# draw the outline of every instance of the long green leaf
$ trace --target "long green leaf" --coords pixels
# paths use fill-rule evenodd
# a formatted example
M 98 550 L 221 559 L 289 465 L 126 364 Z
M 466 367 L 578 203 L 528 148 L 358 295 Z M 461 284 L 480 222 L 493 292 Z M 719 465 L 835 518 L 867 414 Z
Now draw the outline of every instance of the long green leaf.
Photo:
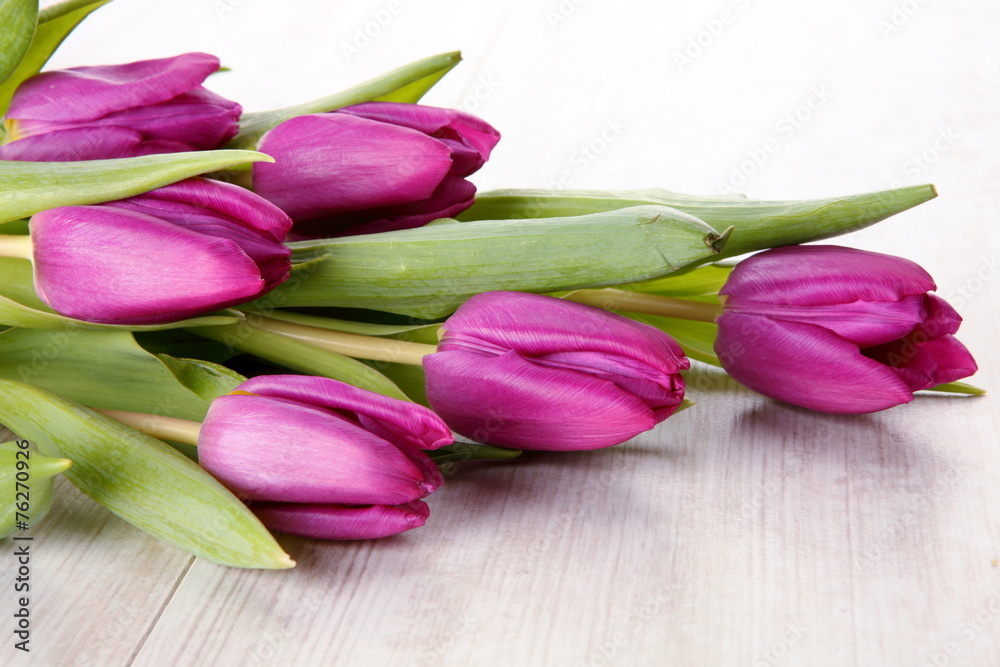
M 151 354 L 137 344 L 129 332 L 98 332 L 85 330 L 51 331 L 13 329 L 0 333 L 0 378 L 33 384 L 94 408 L 139 412 L 199 421 L 203 419 L 213 398 L 232 390 L 244 377 L 210 363 Z
M 152 331 L 177 328 L 187 326 L 231 324 L 240 321 L 242 314 L 235 310 L 225 310 L 215 314 L 206 315 L 179 321 L 150 325 L 117 325 L 93 323 L 66 317 L 58 314 L 41 301 L 34 290 L 30 261 L 13 258 L 0 258 L 0 324 L 19 327 L 50 330 L 71 329 L 83 329 L 113 331 Z
M 427 325 L 423 324 L 403 325 L 380 324 L 323 317 L 291 311 L 276 309 L 267 317 L 283 321 L 330 330 L 374 336 L 394 336 L 422 329 L 429 326 L 438 327 L 438 325 Z
M 16 89 L 23 81 L 39 72 L 62 42 L 83 19 L 96 9 L 108 3 L 110 0 L 70 0 L 44 8 L 38 15 L 38 22 L 29 46 L 18 66 L 0 87 L 0 114 L 5 113 Z
M 388 396 L 405 400 L 410 398 L 382 374 L 361 362 L 283 335 L 260 330 L 246 325 L 220 326 L 191 328 L 189 331 L 224 344 L 231 348 L 246 352 L 301 373 L 327 377 Z
M 622 314 L 660 329 L 676 340 L 681 346 L 688 357 L 716 366 L 721 365 L 714 350 L 714 344 L 718 329 L 717 325 L 713 323 L 623 312 Z
M 373 309 L 427 319 L 445 316 L 476 293 L 499 290 L 543 292 L 627 283 L 661 276 L 717 254 L 726 237 L 696 218 L 666 207 L 642 206 L 584 216 L 535 220 L 480 221 L 342 238 L 291 243 L 294 264 L 291 279 L 264 299 L 263 305 L 278 304 L 284 307 L 329 306 Z
M 22 60 L 32 41 L 38 17 L 38 0 L 0 0 L 0 16 L 2 20 L 0 27 L 0 83 L 7 81 Z
M 0 223 L 27 217 L 43 210 L 60 206 L 90 204 L 130 197 L 196 175 L 250 162 L 273 161 L 269 156 L 252 151 L 220 150 L 164 154 L 109 160 L 70 162 L 36 162 L 0 161 Z
M 242 502 L 201 468 L 165 444 L 111 419 L 40 388 L 16 382 L 0 380 L 0 420 L 19 435 L 35 442 L 46 456 L 69 458 L 74 463 L 65 473 L 66 477 L 83 492 L 122 518 L 143 530 L 191 553 L 217 563 L 240 567 L 276 569 L 295 565 L 270 534 Z
M 247 378 L 222 365 L 198 359 L 177 358 L 161 353 L 157 357 L 172 374 L 181 385 L 193 392 L 209 404 L 215 399 L 232 391 Z
M 711 261 L 772 247 L 804 243 L 823 239 L 861 229 L 934 198 L 938 194 L 931 184 L 858 195 L 814 200 L 788 201 L 747 200 L 743 198 L 687 195 L 658 189 L 611 192 L 588 191 L 500 190 L 477 194 L 475 205 L 458 217 L 462 220 L 532 218 L 587 214 L 643 204 L 656 204 L 673 207 L 696 217 L 717 229 L 736 227 L 721 255 L 707 259 Z
M 287 120 L 302 115 L 334 111 L 340 108 L 375 100 L 415 103 L 439 80 L 461 61 L 460 52 L 450 52 L 429 57 L 404 66 L 341 92 L 302 104 L 265 112 L 245 113 L 241 120 L 239 134 L 228 144 L 229 148 L 254 149 L 260 137 L 270 129 Z

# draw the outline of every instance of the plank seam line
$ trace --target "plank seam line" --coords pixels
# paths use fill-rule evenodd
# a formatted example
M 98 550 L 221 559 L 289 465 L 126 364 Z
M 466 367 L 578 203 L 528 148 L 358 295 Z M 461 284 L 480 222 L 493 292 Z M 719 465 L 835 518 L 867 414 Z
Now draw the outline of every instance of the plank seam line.
M 173 599 L 194 563 L 196 559 L 196 556 L 191 556 L 189 561 L 171 589 L 166 599 L 160 608 L 127 661 L 124 667 L 131 667 L 144 647 L 149 637 L 167 608 Z

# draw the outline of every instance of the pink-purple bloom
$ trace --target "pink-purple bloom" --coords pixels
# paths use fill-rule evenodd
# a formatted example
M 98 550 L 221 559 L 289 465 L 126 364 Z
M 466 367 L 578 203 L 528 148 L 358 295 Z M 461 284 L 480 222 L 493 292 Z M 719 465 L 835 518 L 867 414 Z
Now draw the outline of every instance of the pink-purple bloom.
M 41 73 L 23 82 L 14 95 L 5 120 L 5 144 L 0 147 L 0 159 L 30 161 L 72 161 L 123 158 L 143 155 L 220 148 L 237 134 L 241 106 L 208 90 L 200 85 L 209 74 L 219 69 L 219 59 L 205 53 L 187 53 L 173 57 L 107 66 L 80 67 Z
M 679 345 L 662 331 L 601 309 L 545 296 L 514 292 L 491 292 L 475 296 L 460 307 L 443 325 L 444 333 L 437 352 L 424 358 L 427 396 L 432 407 L 456 432 L 486 444 L 529 450 L 587 450 L 615 445 L 651 428 L 673 414 L 683 400 L 685 384 L 679 372 L 690 367 Z
M 32 217 L 29 225 L 33 247 L 34 284 L 39 297 L 57 312 L 80 320 L 119 324 L 147 324 L 177 321 L 255 299 L 287 279 L 290 269 L 290 250 L 283 243 L 292 222 L 280 209 L 241 187 L 196 177 L 123 200 L 88 206 L 68 206 L 45 210 Z
M 465 178 L 483 166 L 499 139 L 499 133 L 483 120 L 461 111 L 411 104 L 384 102 L 369 102 L 326 113 L 298 116 L 279 125 L 263 136 L 257 148 L 276 159 L 274 163 L 253 165 L 253 189 L 286 211 L 295 220 L 295 238 L 310 238 L 389 231 L 420 226 L 438 218 L 452 217 L 472 205 L 476 188 Z
M 719 316 L 715 348 L 725 371 L 747 387 L 778 400 L 824 412 L 854 414 L 873 412 L 911 401 L 914 392 L 967 377 L 978 369 L 968 350 L 954 336 L 962 319 L 948 303 L 931 292 L 937 288 L 930 275 L 915 263 L 900 257 L 836 246 L 793 246 L 769 250 L 738 263 L 720 294 L 726 295 L 723 315 Z
M 324 539 L 365 539 L 389 536 L 423 525 L 430 511 L 422 500 L 444 482 L 439 470 L 423 450 L 437 449 L 453 442 L 450 430 L 436 415 L 423 406 L 369 392 L 328 378 L 290 375 L 254 377 L 213 402 L 201 429 L 198 450 L 201 465 L 246 502 L 265 525 L 276 531 Z

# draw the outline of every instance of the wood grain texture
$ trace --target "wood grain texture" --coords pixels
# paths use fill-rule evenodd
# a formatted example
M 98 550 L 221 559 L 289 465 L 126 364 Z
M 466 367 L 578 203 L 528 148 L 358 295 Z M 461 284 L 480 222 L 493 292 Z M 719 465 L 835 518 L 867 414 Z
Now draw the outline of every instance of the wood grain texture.
M 688 378 L 696 406 L 621 447 L 589 453 L 527 455 L 517 462 L 462 466 L 430 500 L 433 515 L 425 528 L 379 542 L 333 543 L 283 539 L 299 567 L 289 572 L 237 571 L 198 561 L 133 529 L 62 483 L 52 514 L 36 532 L 33 653 L 19 656 L 5 641 L 0 661 L 44 665 L 498 665 L 580 667 L 667 665 L 830 666 L 1000 665 L 1000 462 L 996 400 L 922 396 L 909 405 L 865 417 L 819 415 L 757 397 L 714 371 L 698 368 Z M 302 101 L 434 52 L 462 48 L 466 59 L 425 101 L 476 111 L 505 134 L 490 163 L 474 179 L 480 187 L 664 188 L 713 194 L 730 185 L 758 198 L 809 198 L 878 190 L 894 185 L 934 182 L 942 194 L 937 200 L 842 240 L 844 244 L 908 256 L 926 267 L 966 319 L 960 334 L 982 367 L 973 383 L 997 391 L 1000 174 L 995 34 L 1000 27 L 1000 8 L 964 0 L 947 4 L 847 1 L 831 6 L 791 2 L 498 2 L 487 5 L 444 0 L 404 3 L 356 55 L 344 48 L 391 3 L 290 3 L 133 0 L 104 7 L 56 54 L 55 66 L 117 62 L 196 49 L 218 53 L 233 72 L 213 77 L 212 87 L 255 110 Z M 701 52 L 685 64 L 676 57 L 701 38 Z M 10 558 L 0 559 L 0 582 L 10 582 Z M 711 37 L 724 10 L 731 19 Z

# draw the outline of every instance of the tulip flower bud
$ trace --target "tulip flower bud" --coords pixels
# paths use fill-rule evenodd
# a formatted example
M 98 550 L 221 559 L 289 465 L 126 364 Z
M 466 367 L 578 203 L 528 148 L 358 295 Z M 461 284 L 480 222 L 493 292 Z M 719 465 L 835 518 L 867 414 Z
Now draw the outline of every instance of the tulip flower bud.
M 324 377 L 286 375 L 254 377 L 212 403 L 197 440 L 200 464 L 246 502 L 267 526 L 277 531 L 325 539 L 364 539 L 388 536 L 423 525 L 428 515 L 427 505 L 420 500 L 441 486 L 443 478 L 429 457 L 420 450 L 435 449 L 454 442 L 450 430 L 437 416 L 423 406 L 379 395 Z
M 684 381 L 679 372 L 690 365 L 678 344 L 660 330 L 600 309 L 545 296 L 514 292 L 489 292 L 471 298 L 443 325 L 444 333 L 437 352 L 424 358 L 428 403 L 458 433 L 487 444 L 529 450 L 585 450 L 615 445 L 651 428 L 671 415 L 684 399 Z
M 417 227 L 436 219 L 455 215 L 472 205 L 476 187 L 464 178 L 479 169 L 486 161 L 500 134 L 484 121 L 460 111 L 404 103 L 370 102 L 340 109 L 334 112 L 299 116 L 277 126 L 262 137 L 257 149 L 275 158 L 275 162 L 253 166 L 254 191 L 282 208 L 295 222 L 295 238 L 314 238 L 379 232 Z
M 239 105 L 200 86 L 208 75 L 220 68 L 217 57 L 202 53 L 187 53 L 178 56 L 109 66 L 83 67 L 41 73 L 23 82 L 15 92 L 4 122 L 7 133 L 4 146 L 0 146 L 0 159 L 32 161 L 72 161 L 123 158 L 143 155 L 220 148 L 237 134 L 241 110 Z
M 962 319 L 944 299 L 928 292 L 937 288 L 929 274 L 913 262 L 899 257 L 836 246 L 792 246 L 768 250 L 738 263 L 720 294 L 726 295 L 724 311 L 719 317 L 715 349 L 722 365 L 731 376 L 753 390 L 779 400 L 823 412 L 857 414 L 877 411 L 911 401 L 914 392 L 969 376 L 978 369 L 970 353 L 954 336 Z
M 292 222 L 280 209 L 241 187 L 196 177 L 137 196 L 97 205 L 60 207 L 37 213 L 30 221 L 35 288 L 40 298 L 62 315 L 88 321 L 119 324 L 148 324 L 175 321 L 252 300 L 287 279 L 290 269 L 290 250 L 282 243 Z

